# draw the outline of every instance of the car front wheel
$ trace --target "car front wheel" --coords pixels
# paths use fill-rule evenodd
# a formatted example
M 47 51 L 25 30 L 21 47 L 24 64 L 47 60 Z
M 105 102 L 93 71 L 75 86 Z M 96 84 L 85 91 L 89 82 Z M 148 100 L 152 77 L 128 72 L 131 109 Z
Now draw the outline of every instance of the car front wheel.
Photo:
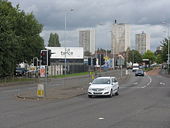
M 92 98 L 92 95 L 88 95 L 89 98 Z
M 119 87 L 117 91 L 115 94 L 117 97 L 119 94 Z
M 112 89 L 111 89 L 109 97 L 111 98 L 113 96 L 113 92 Z

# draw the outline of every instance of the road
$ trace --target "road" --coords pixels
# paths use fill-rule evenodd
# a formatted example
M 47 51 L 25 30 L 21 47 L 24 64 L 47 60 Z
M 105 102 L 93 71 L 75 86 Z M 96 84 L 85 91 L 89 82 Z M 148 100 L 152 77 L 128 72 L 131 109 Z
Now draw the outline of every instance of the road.
M 0 127 L 3 128 L 93 128 L 146 128 L 170 128 L 170 78 L 162 76 L 157 73 L 152 72 L 144 77 L 135 77 L 133 73 L 130 78 L 126 81 L 120 85 L 120 95 L 110 98 L 106 97 L 88 98 L 87 95 L 83 95 L 68 99 L 62 100 L 39 100 L 41 101 L 33 100 L 21 100 L 16 98 L 15 95 L 17 92 L 17 87 L 12 87 L 0 88 Z

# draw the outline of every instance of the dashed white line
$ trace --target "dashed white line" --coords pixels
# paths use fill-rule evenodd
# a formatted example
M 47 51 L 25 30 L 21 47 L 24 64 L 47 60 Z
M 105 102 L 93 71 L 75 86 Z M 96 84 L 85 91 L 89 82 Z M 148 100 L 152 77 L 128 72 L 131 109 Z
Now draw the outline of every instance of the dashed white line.
M 147 85 L 146 85 L 141 88 L 145 88 L 150 85 L 152 81 L 151 77 L 147 75 L 149 79 L 149 83 L 148 81 Z

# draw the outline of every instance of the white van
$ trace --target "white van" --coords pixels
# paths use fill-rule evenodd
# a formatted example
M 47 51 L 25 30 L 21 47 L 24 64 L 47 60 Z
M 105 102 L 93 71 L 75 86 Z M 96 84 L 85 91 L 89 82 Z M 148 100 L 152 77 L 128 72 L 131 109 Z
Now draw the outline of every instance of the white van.
M 134 63 L 132 67 L 132 70 L 133 72 L 139 69 L 139 64 L 138 63 Z

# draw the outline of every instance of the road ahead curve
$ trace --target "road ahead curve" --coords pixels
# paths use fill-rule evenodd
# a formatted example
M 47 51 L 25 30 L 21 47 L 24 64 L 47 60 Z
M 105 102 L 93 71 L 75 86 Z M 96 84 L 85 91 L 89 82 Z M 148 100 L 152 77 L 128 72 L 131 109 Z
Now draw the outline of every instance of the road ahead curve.
M 0 104 L 1 107 L 0 112 L 0 126 L 3 128 L 39 128 L 37 127 L 46 128 L 105 128 L 166 128 L 170 128 L 170 79 L 155 73 L 149 74 L 144 77 L 135 77 L 133 73 L 128 81 L 120 85 L 120 95 L 110 98 L 106 97 L 102 97 L 94 98 L 90 99 L 85 95 L 80 96 L 65 100 L 61 100 L 57 101 L 54 100 L 50 101 L 24 101 L 18 100 L 14 98 L 4 98 L 5 94 L 1 94 L 0 100 L 2 101 Z M 6 96 L 10 94 L 9 91 Z

